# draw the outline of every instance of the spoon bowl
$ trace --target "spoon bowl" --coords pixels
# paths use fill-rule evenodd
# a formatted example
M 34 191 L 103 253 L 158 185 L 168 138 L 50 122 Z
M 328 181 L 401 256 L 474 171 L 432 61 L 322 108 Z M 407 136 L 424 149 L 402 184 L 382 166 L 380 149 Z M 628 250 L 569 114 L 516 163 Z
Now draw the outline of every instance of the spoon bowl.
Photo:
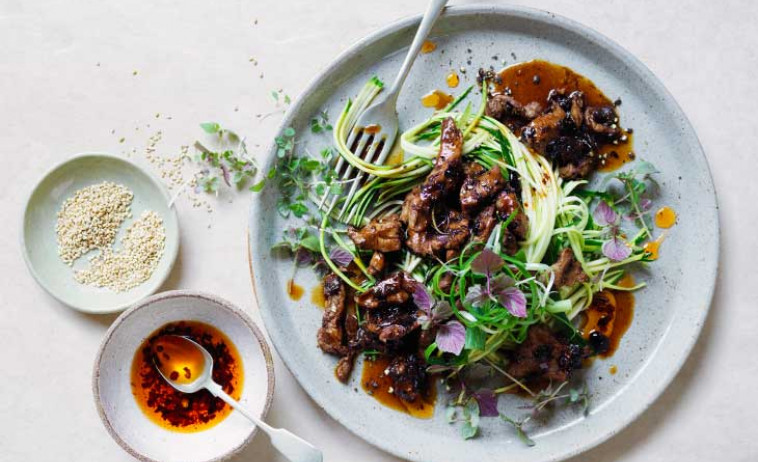
M 206 387 L 208 382 L 212 379 L 213 358 L 208 351 L 196 342 L 186 337 L 174 335 L 164 335 L 156 340 L 152 346 L 154 362 L 157 370 L 164 379 L 177 390 L 184 393 L 194 393 Z

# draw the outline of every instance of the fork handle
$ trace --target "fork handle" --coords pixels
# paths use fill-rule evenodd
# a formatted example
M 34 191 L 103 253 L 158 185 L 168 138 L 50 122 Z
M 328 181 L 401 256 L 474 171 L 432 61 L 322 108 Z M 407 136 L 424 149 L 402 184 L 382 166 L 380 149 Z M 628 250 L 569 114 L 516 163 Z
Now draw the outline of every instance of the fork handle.
M 421 22 L 401 68 L 386 97 L 396 99 L 405 80 L 414 62 L 433 26 L 447 4 L 448 0 L 431 0 L 427 9 L 422 18 Z

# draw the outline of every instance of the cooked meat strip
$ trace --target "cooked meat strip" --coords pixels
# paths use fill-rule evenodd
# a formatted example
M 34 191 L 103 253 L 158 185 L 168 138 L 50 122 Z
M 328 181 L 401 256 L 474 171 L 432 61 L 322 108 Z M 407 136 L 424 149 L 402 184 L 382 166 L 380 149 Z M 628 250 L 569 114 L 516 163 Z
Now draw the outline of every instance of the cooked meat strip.
M 555 278 L 554 285 L 556 289 L 566 286 L 572 286 L 578 283 L 586 282 L 588 279 L 582 268 L 581 264 L 577 261 L 571 248 L 564 248 L 561 252 L 557 261 L 552 266 Z
M 408 233 L 421 233 L 426 232 L 429 223 L 429 219 L 431 212 L 431 203 L 422 199 L 421 192 L 421 187 L 420 185 L 413 188 L 405 197 L 401 211 L 400 220 L 407 225 Z
M 531 121 L 522 132 L 522 140 L 526 142 L 530 147 L 540 154 L 544 154 L 547 146 L 549 142 L 557 138 L 560 134 L 563 122 L 567 115 L 565 110 L 559 104 L 553 104 L 549 111 Z
M 351 374 L 354 367 L 355 358 L 358 353 L 351 351 L 344 356 L 340 358 L 335 369 L 335 374 L 339 381 L 343 383 L 348 383 Z
M 503 93 L 496 93 L 489 96 L 486 107 L 486 115 L 490 116 L 502 122 L 506 122 L 513 119 L 522 119 L 531 120 L 535 118 L 542 112 L 542 108 L 539 102 L 535 101 L 531 102 L 525 106 L 522 105 L 511 96 Z
M 359 295 L 356 300 L 359 306 L 371 310 L 389 306 L 390 305 L 401 305 L 409 301 L 416 288 L 417 282 L 404 272 L 397 272 L 379 282 L 364 293 Z
M 494 205 L 490 205 L 482 210 L 476 217 L 473 224 L 471 241 L 473 242 L 486 243 L 498 222 Z
M 374 250 L 384 252 L 393 252 L 401 249 L 403 236 L 399 214 L 393 214 L 373 220 L 368 224 L 359 230 L 349 225 L 347 232 L 357 247 L 366 250 Z
M 368 271 L 372 276 L 376 277 L 383 273 L 386 266 L 386 259 L 385 255 L 381 252 L 375 251 L 372 256 L 369 262 Z
M 324 352 L 341 356 L 347 354 L 347 347 L 343 344 L 344 336 L 344 328 L 346 291 L 344 286 L 337 275 L 330 274 L 325 277 L 323 284 L 324 295 L 326 299 L 326 305 L 322 320 L 322 327 L 318 330 L 317 337 L 318 345 Z
M 553 333 L 550 329 L 543 325 L 538 324 L 530 327 L 525 340 L 512 354 L 511 361 L 507 367 L 507 373 L 518 379 L 545 379 L 557 382 L 563 382 L 569 379 L 574 370 L 581 368 L 581 363 L 584 353 L 581 347 L 569 343 L 564 339 Z
M 439 283 L 439 289 L 446 293 L 449 293 L 452 286 L 455 278 L 454 274 L 450 272 L 446 272 L 441 276 Z
M 461 177 L 462 157 L 463 135 L 456 125 L 454 119 L 448 117 L 442 121 L 441 130 L 440 150 L 433 168 L 421 186 L 421 197 L 427 205 L 431 205 L 458 188 Z
M 378 341 L 383 344 L 391 343 L 396 344 L 406 336 L 417 329 L 419 327 L 418 318 L 418 313 L 414 306 L 404 305 L 393 305 L 386 307 L 373 310 L 367 310 L 365 313 L 365 331 L 375 336 Z
M 545 150 L 544 155 L 559 167 L 559 173 L 562 178 L 569 179 L 578 179 L 586 177 L 595 169 L 596 163 L 596 157 L 593 153 L 594 147 L 593 141 L 588 137 L 581 135 L 576 136 L 560 136 L 549 142 Z
M 566 112 L 567 117 L 562 128 L 567 129 L 571 128 L 576 129 L 580 128 L 582 124 L 584 104 L 584 94 L 580 91 L 574 91 L 568 94 L 562 89 L 552 89 L 548 96 L 548 103 L 560 106 Z M 573 124 L 573 127 L 568 124 Z
M 415 253 L 424 256 L 439 256 L 447 250 L 457 250 L 465 244 L 470 235 L 469 220 L 456 210 L 448 209 L 445 215 L 435 219 L 436 229 L 431 226 L 431 219 L 425 216 L 424 221 L 431 229 L 418 230 L 413 228 L 410 220 L 408 224 L 408 238 L 406 242 L 407 247 Z M 408 214 L 416 213 L 416 204 L 420 199 L 412 190 L 405 199 L 404 210 L 412 210 Z
M 425 390 L 428 379 L 426 372 L 426 365 L 424 361 L 414 354 L 410 353 L 394 357 L 386 370 L 386 374 L 392 382 L 393 394 L 403 400 L 409 402 L 413 402 L 420 398 L 423 391 Z
M 499 166 L 495 165 L 492 169 L 489 170 L 474 162 L 467 165 L 465 169 L 466 175 L 460 191 L 460 198 L 461 208 L 465 215 L 471 216 L 494 198 L 507 185 L 507 179 L 503 177 Z
M 621 134 L 621 130 L 619 126 L 619 119 L 615 107 L 607 105 L 595 106 L 587 107 L 584 112 L 584 116 L 588 129 L 594 133 L 612 137 L 616 137 Z
M 508 190 L 503 190 L 498 196 L 495 202 L 495 208 L 500 220 L 505 221 L 515 212 L 515 215 L 509 223 L 508 228 L 514 234 L 516 238 L 522 240 L 526 239 L 528 231 L 528 218 L 524 212 L 516 193 Z

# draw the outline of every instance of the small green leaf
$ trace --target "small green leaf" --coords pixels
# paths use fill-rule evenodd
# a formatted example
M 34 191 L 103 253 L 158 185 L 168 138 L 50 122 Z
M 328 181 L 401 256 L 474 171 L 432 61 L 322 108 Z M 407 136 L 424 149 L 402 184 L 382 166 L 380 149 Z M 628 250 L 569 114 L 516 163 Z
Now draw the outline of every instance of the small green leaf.
M 260 181 L 249 188 L 251 192 L 258 192 L 262 191 L 266 183 L 266 178 L 265 178 Z
M 482 330 L 477 327 L 473 326 L 469 326 L 466 330 L 466 335 L 464 347 L 466 349 L 474 350 L 477 349 L 483 349 L 485 345 L 486 335 Z
M 569 402 L 571 403 L 575 403 L 579 400 L 580 396 L 580 394 L 578 390 L 572 388 L 572 389 L 569 390 Z
M 313 252 L 320 252 L 320 245 L 319 240 L 315 235 L 308 234 L 305 238 L 300 241 L 300 246 L 305 248 Z
M 454 423 L 456 416 L 456 407 L 454 406 L 448 406 L 446 409 L 445 415 L 446 417 L 446 421 L 451 424 Z
M 292 127 L 288 127 L 284 129 L 283 134 L 285 136 L 289 138 L 291 138 L 295 136 L 295 129 Z
M 210 134 L 214 134 L 219 132 L 221 128 L 219 124 L 214 122 L 205 122 L 200 124 L 200 126 L 206 133 Z
M 524 432 L 523 427 L 523 422 L 518 422 L 508 417 L 501 413 L 501 418 L 513 426 L 516 432 L 519 439 L 525 444 L 530 447 L 534 447 L 536 443 L 528 437 L 528 435 Z
M 478 431 L 478 427 L 473 426 L 470 422 L 465 422 L 461 427 L 460 433 L 463 439 L 466 440 L 473 438 L 477 435 Z

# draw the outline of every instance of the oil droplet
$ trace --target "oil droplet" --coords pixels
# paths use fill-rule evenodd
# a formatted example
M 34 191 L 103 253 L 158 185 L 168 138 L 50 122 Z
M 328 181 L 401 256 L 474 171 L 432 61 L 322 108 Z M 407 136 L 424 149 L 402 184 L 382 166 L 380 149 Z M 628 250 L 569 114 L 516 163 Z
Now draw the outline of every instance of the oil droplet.
M 398 144 L 393 150 L 385 161 L 385 165 L 394 166 L 402 164 L 404 161 L 404 151 L 400 148 Z
M 320 308 L 324 309 L 326 305 L 326 301 L 323 290 L 323 285 L 319 284 L 312 289 L 311 296 L 311 302 Z
M 650 253 L 649 259 L 653 260 L 657 260 L 659 257 L 659 249 L 662 242 L 664 238 L 664 235 L 662 235 L 653 241 L 650 241 L 645 244 L 643 248 L 644 251 Z
M 437 45 L 433 42 L 429 40 L 425 40 L 427 41 L 424 41 L 421 48 L 421 52 L 425 54 L 427 54 L 433 52 L 437 47 Z
M 301 299 L 304 293 L 304 288 L 295 283 L 293 279 L 290 279 L 287 284 L 287 292 L 291 299 L 296 301 Z
M 615 375 L 618 371 L 618 367 L 616 365 L 612 365 L 611 367 L 610 365 L 609 371 L 611 375 Z
M 381 130 L 381 126 L 376 124 L 372 124 L 367 126 L 364 128 L 364 133 L 369 134 L 375 134 L 380 132 Z
M 676 222 L 677 216 L 675 212 L 672 208 L 666 206 L 661 208 L 656 212 L 655 217 L 655 224 L 660 228 L 666 229 L 672 227 Z
M 439 90 L 435 90 L 421 98 L 422 105 L 426 107 L 433 108 L 440 110 L 446 107 L 453 100 L 452 96 Z
M 446 77 L 446 82 L 449 88 L 456 88 L 459 84 L 460 80 L 458 75 L 455 71 L 451 71 Z

